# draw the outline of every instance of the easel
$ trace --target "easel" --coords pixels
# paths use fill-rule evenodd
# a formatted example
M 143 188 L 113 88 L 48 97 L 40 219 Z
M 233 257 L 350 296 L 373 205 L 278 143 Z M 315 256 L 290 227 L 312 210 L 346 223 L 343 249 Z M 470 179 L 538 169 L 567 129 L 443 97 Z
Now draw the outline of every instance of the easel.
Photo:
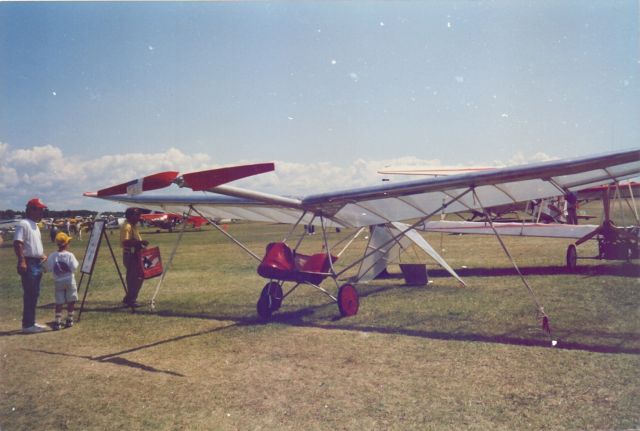
M 125 292 L 128 293 L 126 284 L 124 280 L 111 245 L 107 234 L 105 230 L 105 220 L 97 220 L 94 224 L 89 240 L 81 269 L 82 274 L 78 286 L 78 291 L 81 291 L 82 283 L 85 275 L 88 275 L 88 277 L 78 316 L 78 323 L 81 317 L 92 276 L 103 236 L 107 242 L 110 252 L 121 282 Z

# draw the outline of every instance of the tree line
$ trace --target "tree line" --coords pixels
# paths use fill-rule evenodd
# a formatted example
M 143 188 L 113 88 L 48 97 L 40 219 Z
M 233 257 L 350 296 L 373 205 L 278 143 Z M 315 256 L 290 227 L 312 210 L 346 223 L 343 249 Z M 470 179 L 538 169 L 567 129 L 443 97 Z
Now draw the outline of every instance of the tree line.
M 99 212 L 86 210 L 46 210 L 44 216 L 46 218 L 52 218 L 56 219 L 61 218 L 72 218 L 78 216 L 85 218 L 86 217 L 95 217 Z M 25 211 L 17 211 L 9 209 L 10 210 L 0 210 L 0 219 L 9 219 L 25 217 Z M 116 217 L 124 217 L 124 212 L 103 212 L 102 215 L 112 215 Z

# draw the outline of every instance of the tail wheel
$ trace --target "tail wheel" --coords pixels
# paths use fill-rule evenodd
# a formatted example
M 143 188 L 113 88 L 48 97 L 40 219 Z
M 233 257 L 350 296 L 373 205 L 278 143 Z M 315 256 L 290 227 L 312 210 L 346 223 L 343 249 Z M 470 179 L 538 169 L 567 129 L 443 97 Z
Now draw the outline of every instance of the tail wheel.
M 571 270 L 575 270 L 577 266 L 577 261 L 578 257 L 577 250 L 576 246 L 574 244 L 570 244 L 567 249 L 566 256 L 566 264 L 568 269 Z
M 344 317 L 352 316 L 357 314 L 359 306 L 359 299 L 358 294 L 356 289 L 353 285 L 349 284 L 345 284 L 339 288 L 338 295 L 338 305 L 341 315 Z
M 256 306 L 258 315 L 264 320 L 270 319 L 272 313 L 280 308 L 283 298 L 283 292 L 281 286 L 276 282 L 268 282 L 261 291 L 261 294 Z

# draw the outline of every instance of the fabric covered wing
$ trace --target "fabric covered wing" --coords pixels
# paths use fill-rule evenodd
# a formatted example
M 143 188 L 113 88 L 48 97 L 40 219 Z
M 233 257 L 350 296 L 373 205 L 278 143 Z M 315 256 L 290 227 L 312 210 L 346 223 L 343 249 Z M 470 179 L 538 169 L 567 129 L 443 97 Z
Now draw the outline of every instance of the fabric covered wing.
M 145 195 L 131 196 L 123 195 L 100 198 L 131 206 L 135 206 L 151 210 L 181 214 L 188 212 L 191 207 L 204 216 L 214 219 L 233 219 L 260 222 L 294 224 L 300 219 L 304 212 L 301 208 L 294 208 L 259 202 L 254 200 L 209 194 L 204 195 L 180 196 Z M 301 220 L 301 224 L 310 224 L 313 217 L 312 213 L 307 212 Z M 326 219 L 325 226 L 330 227 L 345 227 Z M 316 218 L 312 223 L 320 226 L 320 219 Z
M 452 213 L 472 209 L 479 210 L 481 206 L 488 207 L 562 195 L 575 190 L 602 184 L 608 184 L 640 175 L 640 150 L 635 149 L 611 154 L 512 167 L 483 172 L 422 180 L 347 191 L 309 196 L 302 200 L 304 206 L 326 214 L 342 225 L 356 227 L 420 218 L 435 213 Z
M 490 207 L 562 195 L 569 192 L 632 178 L 640 175 L 640 150 L 634 149 L 615 153 L 512 167 L 401 183 L 390 183 L 374 187 L 354 189 L 308 196 L 301 200 L 225 186 L 209 189 L 211 193 L 187 196 L 112 196 L 103 198 L 129 205 L 134 205 L 150 209 L 171 212 L 187 212 L 192 206 L 204 215 L 213 218 L 228 218 L 263 222 L 294 223 L 304 214 L 301 223 L 319 225 L 322 221 L 314 215 L 322 215 L 326 227 L 361 227 L 422 218 L 435 213 L 454 213 L 483 207 Z

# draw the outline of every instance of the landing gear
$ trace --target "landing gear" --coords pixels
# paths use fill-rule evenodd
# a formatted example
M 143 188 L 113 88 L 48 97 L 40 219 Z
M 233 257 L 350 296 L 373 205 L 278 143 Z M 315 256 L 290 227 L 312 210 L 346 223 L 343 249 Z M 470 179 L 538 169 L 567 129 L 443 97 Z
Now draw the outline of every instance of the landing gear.
M 358 294 L 356 289 L 353 285 L 349 284 L 345 284 L 339 288 L 338 295 L 338 305 L 341 315 L 344 317 L 352 316 L 357 314 L 359 306 L 359 301 Z
M 577 250 L 576 246 L 574 244 L 570 244 L 567 249 L 566 256 L 566 264 L 568 269 L 572 271 L 576 269 L 577 265 L 577 258 L 578 260 Z
M 262 290 L 261 294 L 256 306 L 258 315 L 264 320 L 268 320 L 271 316 L 273 312 L 277 311 L 280 307 L 283 299 L 283 291 L 279 283 L 273 281 L 266 284 Z

